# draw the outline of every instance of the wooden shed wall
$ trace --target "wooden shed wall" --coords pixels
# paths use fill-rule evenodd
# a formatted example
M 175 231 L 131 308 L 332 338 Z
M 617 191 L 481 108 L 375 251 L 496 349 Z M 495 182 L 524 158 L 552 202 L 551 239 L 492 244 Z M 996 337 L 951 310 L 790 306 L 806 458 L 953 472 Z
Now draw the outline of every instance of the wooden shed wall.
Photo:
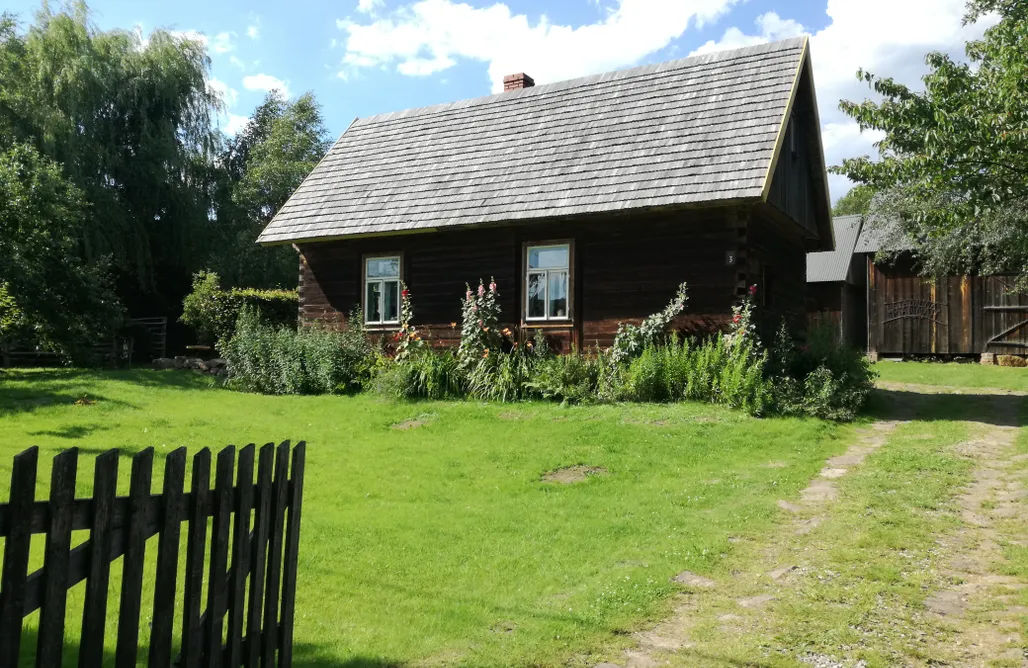
M 1002 276 L 952 276 L 932 281 L 918 275 L 912 262 L 906 258 L 894 264 L 876 264 L 868 258 L 869 292 L 869 350 L 883 354 L 926 355 L 935 354 L 979 354 L 985 352 L 1028 354 L 1028 294 L 1014 292 L 1013 278 Z
M 302 320 L 340 324 L 360 300 L 362 256 L 372 253 L 403 253 L 403 277 L 411 290 L 415 324 L 440 344 L 454 344 L 460 333 L 449 324 L 460 320 L 460 302 L 467 284 L 496 277 L 505 325 L 521 325 L 522 300 L 521 257 L 524 243 L 573 239 L 574 326 L 547 325 L 548 333 L 565 344 L 610 346 L 619 322 L 636 321 L 665 307 L 682 280 L 689 284 L 689 304 L 676 326 L 685 332 L 700 333 L 723 327 L 730 317 L 731 307 L 748 284 L 758 280 L 745 256 L 774 266 L 773 298 L 770 307 L 778 318 L 785 315 L 795 322 L 802 313 L 805 257 L 801 242 L 780 238 L 770 225 L 735 209 L 699 209 L 565 221 L 316 243 L 301 245 L 300 299 Z M 726 265 L 726 255 L 730 250 L 741 258 L 736 267 Z

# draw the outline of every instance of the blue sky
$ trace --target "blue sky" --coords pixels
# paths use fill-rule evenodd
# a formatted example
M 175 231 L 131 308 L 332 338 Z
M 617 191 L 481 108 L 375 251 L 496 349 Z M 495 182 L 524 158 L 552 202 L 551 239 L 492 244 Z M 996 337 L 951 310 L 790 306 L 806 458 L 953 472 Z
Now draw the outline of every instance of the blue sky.
M 233 132 L 272 86 L 281 85 L 293 96 L 312 90 L 323 106 L 325 121 L 334 138 L 356 117 L 490 94 L 505 74 L 525 70 L 540 83 L 687 56 L 692 53 L 735 47 L 803 34 L 810 34 L 826 152 L 830 164 L 848 156 L 872 152 L 873 136 L 863 135 L 837 109 L 839 97 L 864 98 L 867 90 L 853 76 L 859 66 L 915 83 L 923 69 L 923 53 L 934 48 L 959 53 L 964 41 L 981 27 L 961 28 L 962 0 L 502 0 L 365 0 L 269 2 L 214 1 L 94 0 L 90 5 L 95 23 L 102 29 L 139 27 L 144 35 L 157 27 L 198 35 L 206 41 L 212 61 L 211 84 L 223 93 L 227 108 L 221 127 Z M 27 20 L 39 5 L 37 1 L 7 0 L 7 8 Z M 839 197 L 849 186 L 843 179 L 832 177 L 833 197 Z

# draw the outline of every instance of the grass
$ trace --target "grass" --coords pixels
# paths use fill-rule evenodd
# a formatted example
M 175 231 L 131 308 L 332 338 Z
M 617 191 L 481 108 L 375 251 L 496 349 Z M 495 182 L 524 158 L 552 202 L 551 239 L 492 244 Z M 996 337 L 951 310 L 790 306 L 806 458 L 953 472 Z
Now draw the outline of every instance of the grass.
M 33 443 L 42 447 L 39 496 L 45 494 L 51 456 L 74 445 L 83 453 L 80 471 L 91 472 L 91 457 L 113 446 L 130 453 L 152 444 L 160 457 L 175 448 L 304 439 L 309 443 L 298 591 L 297 666 L 368 666 L 436 664 L 479 666 L 553 666 L 631 641 L 622 633 L 666 614 L 677 587 L 669 579 L 678 572 L 715 573 L 737 548 L 728 538 L 768 536 L 780 516 L 774 502 L 796 495 L 829 456 L 844 450 L 850 429 L 810 419 L 759 420 L 704 404 L 563 407 L 539 403 L 496 405 L 461 402 L 396 403 L 372 397 L 270 397 L 241 394 L 215 388 L 207 378 L 180 372 L 132 372 L 28 371 L 0 375 L 0 499 L 5 496 L 12 456 Z M 565 486 L 540 481 L 546 471 L 577 464 L 604 467 L 609 473 Z M 78 493 L 88 494 L 90 474 L 81 474 Z M 123 462 L 120 494 L 127 493 L 127 462 Z M 116 629 L 108 623 L 108 647 L 112 647 Z M 410 420 L 419 424 L 406 430 L 393 428 Z M 81 606 L 80 586 L 71 593 Z
M 969 388 L 995 388 L 1020 391 L 1028 391 L 1028 368 L 1021 368 L 986 366 L 975 363 L 948 363 L 913 361 L 883 361 L 874 365 L 874 369 L 883 381 L 910 383 L 927 385 Z

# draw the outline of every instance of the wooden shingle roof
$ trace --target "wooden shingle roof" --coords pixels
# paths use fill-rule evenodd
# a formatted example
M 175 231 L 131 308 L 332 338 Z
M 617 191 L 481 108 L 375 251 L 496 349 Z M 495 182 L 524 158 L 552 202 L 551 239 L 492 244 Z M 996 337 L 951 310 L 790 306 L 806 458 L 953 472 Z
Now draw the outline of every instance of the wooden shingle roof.
M 768 182 L 808 50 L 805 37 L 528 88 L 485 97 L 355 120 L 259 236 L 258 243 L 273 244 L 603 212 L 659 206 L 755 201 L 766 196 Z

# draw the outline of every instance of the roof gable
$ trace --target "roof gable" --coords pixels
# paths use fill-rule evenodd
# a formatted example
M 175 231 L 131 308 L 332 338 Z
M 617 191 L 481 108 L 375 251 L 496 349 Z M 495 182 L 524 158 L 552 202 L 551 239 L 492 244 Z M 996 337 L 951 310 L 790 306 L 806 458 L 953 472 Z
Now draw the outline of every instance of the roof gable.
M 766 199 L 769 177 L 807 53 L 806 38 L 791 40 L 566 81 L 474 99 L 355 120 L 261 234 L 260 243 L 282 243 L 390 233 L 661 206 L 717 204 Z
M 862 236 L 863 216 L 859 215 L 836 216 L 832 221 L 836 245 L 835 250 L 831 251 L 808 253 L 806 270 L 808 283 L 824 282 L 839 282 L 848 280 L 851 260 L 854 254 L 858 236 Z

